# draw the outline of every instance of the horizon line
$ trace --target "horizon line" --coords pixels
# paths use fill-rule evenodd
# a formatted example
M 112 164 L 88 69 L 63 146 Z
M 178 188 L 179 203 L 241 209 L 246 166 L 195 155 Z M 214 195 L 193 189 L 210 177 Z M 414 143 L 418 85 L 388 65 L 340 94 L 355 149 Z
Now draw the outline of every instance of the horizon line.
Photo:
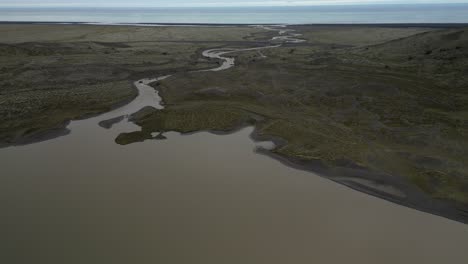
M 249 8 L 257 8 L 280 7 L 303 7 L 346 6 L 385 6 L 410 5 L 414 6 L 429 5 L 468 5 L 468 2 L 463 3 L 459 2 L 439 3 L 409 3 L 404 3 L 338 3 L 316 4 L 302 4 L 290 5 L 286 4 L 264 5 L 220 5 L 216 6 L 210 5 L 181 5 L 177 6 L 163 5 L 112 5 L 114 6 L 108 5 L 93 5 L 85 4 L 81 5 L 71 4 L 55 4 L 51 5 L 27 4 L 14 5 L 10 4 L 0 4 L 0 8 L 231 8 L 229 7 L 236 8 L 242 7 Z

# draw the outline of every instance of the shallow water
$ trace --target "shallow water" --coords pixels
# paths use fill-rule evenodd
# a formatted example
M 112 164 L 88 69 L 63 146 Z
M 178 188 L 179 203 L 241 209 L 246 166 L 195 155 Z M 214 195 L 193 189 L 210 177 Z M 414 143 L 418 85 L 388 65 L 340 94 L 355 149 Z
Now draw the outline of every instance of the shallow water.
M 146 79 L 135 83 L 140 95 L 128 105 L 94 118 L 70 122 L 70 135 L 39 143 L 25 146 L 0 149 L 0 209 L 2 213 L 0 225 L 1 240 L 0 263 L 236 263 L 361 263 L 463 263 L 468 257 L 468 226 L 439 217 L 396 205 L 355 191 L 310 173 L 287 167 L 277 161 L 252 151 L 258 146 L 271 147 L 271 143 L 255 143 L 248 137 L 253 128 L 247 128 L 233 134 L 222 136 L 205 133 L 183 136 L 176 133 L 165 133 L 167 140 L 150 140 L 125 146 L 115 145 L 114 140 L 119 133 L 135 131 L 141 128 L 125 120 L 107 130 L 97 126 L 100 121 L 130 114 L 148 105 L 161 109 L 159 94 L 148 83 L 173 76 L 166 76 L 155 79 Z M 211 52 L 226 62 L 231 61 L 217 50 Z
M 231 263 L 408 263 L 461 263 L 468 258 L 468 225 L 463 224 L 403 207 L 357 192 L 313 174 L 287 167 L 277 161 L 254 152 L 256 145 L 249 137 L 253 128 L 247 128 L 233 134 L 222 136 L 205 133 L 183 136 L 173 133 L 165 133 L 168 139 L 163 141 L 151 140 L 124 146 L 114 144 L 114 138 L 121 132 L 138 130 L 137 126 L 124 121 L 107 130 L 96 125 L 99 121 L 132 112 L 142 106 L 153 103 L 160 97 L 143 83 L 140 87 L 140 96 L 128 105 L 99 117 L 70 123 L 71 135 L 31 145 L 1 149 L 0 208 L 2 215 L 0 229 L 2 240 L 0 259 L 2 263 Z
M 249 138 L 251 127 L 224 137 L 203 132 L 185 137 L 170 132 L 166 141 L 152 140 L 125 146 L 114 144 L 113 139 L 117 131 L 130 131 L 137 128 L 125 122 L 116 125 L 110 130 L 103 129 L 94 124 L 83 122 L 73 127 L 78 133 L 37 144 L 0 150 L 1 169 L 0 196 L 0 208 L 3 214 L 0 230 L 2 234 L 3 263 L 125 263 L 361 263 L 461 263 L 468 258 L 468 226 L 456 222 L 403 207 L 357 192 L 312 174 L 287 167 L 268 157 L 254 153 L 255 144 Z

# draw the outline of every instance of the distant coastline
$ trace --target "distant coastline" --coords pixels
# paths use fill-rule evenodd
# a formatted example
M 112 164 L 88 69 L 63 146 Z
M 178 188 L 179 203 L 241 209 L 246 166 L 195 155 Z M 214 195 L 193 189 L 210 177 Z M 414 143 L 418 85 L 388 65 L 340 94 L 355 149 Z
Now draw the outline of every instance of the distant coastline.
M 4 7 L 0 8 L 0 17 L 2 21 L 63 22 L 61 21 L 78 22 L 111 23 L 134 23 L 197 24 L 278 24 L 361 24 L 428 23 L 444 23 L 448 24 L 457 23 L 468 23 L 468 4 L 375 4 L 373 5 L 344 5 L 310 6 L 254 7 L 210 7 L 204 8 L 198 7 L 170 8 L 142 7 L 128 8 L 82 7 Z
M 338 24 L 320 23 L 300 24 L 278 23 L 238 23 L 234 24 L 220 23 L 110 23 L 92 22 L 88 22 L 48 21 L 0 21 L 0 25 L 2 24 L 9 25 L 14 24 L 35 25 L 33 24 L 42 25 L 71 25 L 114 26 L 181 26 L 179 27 L 188 26 L 205 26 L 209 27 L 218 26 L 222 27 L 237 26 L 267 25 L 277 25 L 300 26 L 315 26 L 338 27 L 351 27 L 360 26 L 364 27 L 368 26 L 373 27 L 418 27 L 441 28 L 447 28 L 468 27 L 468 22 L 462 23 L 348 23 Z

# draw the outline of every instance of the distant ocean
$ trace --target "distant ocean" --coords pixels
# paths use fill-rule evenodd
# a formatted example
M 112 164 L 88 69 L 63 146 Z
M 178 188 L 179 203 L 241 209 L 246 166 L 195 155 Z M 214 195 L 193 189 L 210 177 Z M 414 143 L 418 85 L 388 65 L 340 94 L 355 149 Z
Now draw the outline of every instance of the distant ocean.
M 291 24 L 328 23 L 334 24 L 345 23 L 468 23 L 468 4 L 409 4 L 405 5 L 359 5 L 325 6 L 291 7 L 236 7 L 214 8 L 78 8 L 55 8 L 51 7 L 43 8 L 0 8 L 0 21 L 54 22 L 84 22 L 107 23 L 201 23 L 236 24 L 286 23 Z

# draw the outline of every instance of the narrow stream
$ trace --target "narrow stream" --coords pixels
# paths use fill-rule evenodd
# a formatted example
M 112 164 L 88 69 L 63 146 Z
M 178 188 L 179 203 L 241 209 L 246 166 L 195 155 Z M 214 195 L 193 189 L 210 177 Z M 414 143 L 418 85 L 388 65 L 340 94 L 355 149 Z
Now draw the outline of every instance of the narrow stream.
M 162 103 L 162 98 L 159 96 L 158 91 L 151 87 L 149 84 L 172 77 L 174 75 L 167 75 L 154 78 L 147 78 L 139 80 L 134 83 L 137 88 L 139 93 L 137 97 L 127 105 L 96 117 L 82 121 L 73 121 L 67 128 L 72 131 L 82 122 L 96 122 L 96 120 L 102 121 L 107 119 L 111 119 L 120 116 L 125 116 L 128 123 L 128 116 L 136 112 L 146 106 L 151 106 L 157 109 L 163 109 Z M 276 28 L 264 26 L 255 26 L 265 29 L 265 30 L 278 31 L 279 37 L 274 37 L 272 41 L 280 39 L 282 43 L 278 44 L 261 47 L 238 49 L 230 48 L 210 49 L 202 52 L 202 56 L 212 59 L 217 59 L 222 61 L 220 66 L 210 69 L 198 71 L 211 71 L 215 72 L 225 70 L 235 66 L 235 58 L 224 56 L 222 56 L 238 52 L 268 49 L 280 47 L 284 43 L 293 43 L 302 42 L 303 40 L 297 38 L 302 34 L 292 33 L 294 30 L 284 30 L 282 25 L 278 25 L 279 28 Z
M 141 80 L 135 83 L 140 93 L 130 104 L 96 117 L 69 123 L 70 135 L 30 145 L 0 149 L 0 209 L 2 213 L 0 220 L 0 263 L 72 263 L 76 264 L 101 263 L 220 263 L 231 264 L 338 263 L 380 264 L 409 263 L 465 263 L 468 258 L 468 225 L 463 224 L 394 204 L 350 189 L 310 173 L 293 169 L 265 156 L 256 154 L 252 151 L 257 145 L 248 137 L 254 128 L 247 128 L 233 134 L 221 136 L 204 132 L 186 136 L 175 133 L 166 133 L 167 140 L 153 140 L 122 146 L 114 143 L 117 134 L 141 129 L 131 122 L 123 121 L 106 130 L 98 126 L 99 121 L 132 114 L 148 104 L 162 110 L 161 97 L 148 84 L 175 75 Z M 227 57 L 225 52 L 237 52 L 242 50 L 213 50 L 205 53 L 233 66 L 235 62 Z

